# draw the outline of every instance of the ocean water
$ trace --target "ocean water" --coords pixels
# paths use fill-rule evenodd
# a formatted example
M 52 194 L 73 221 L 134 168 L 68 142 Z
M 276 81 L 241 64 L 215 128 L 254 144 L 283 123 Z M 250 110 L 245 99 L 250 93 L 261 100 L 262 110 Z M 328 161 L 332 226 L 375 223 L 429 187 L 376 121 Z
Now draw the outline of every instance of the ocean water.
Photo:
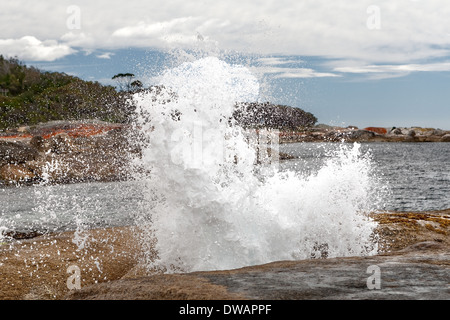
M 360 148 L 365 152 L 369 152 L 373 160 L 372 164 L 377 175 L 389 189 L 389 193 L 385 194 L 384 209 L 392 211 L 421 211 L 442 210 L 450 208 L 450 143 L 379 143 L 363 143 Z M 314 172 L 323 165 L 324 161 L 330 156 L 330 151 L 339 148 L 339 144 L 313 143 L 294 143 L 281 145 L 280 150 L 298 158 L 281 163 L 283 167 L 309 173 Z
M 368 217 L 369 212 L 388 210 L 434 210 L 448 208 L 449 174 L 449 144 L 288 144 L 279 146 L 279 150 L 294 155 L 298 159 L 255 165 L 257 151 L 263 146 L 248 136 L 247 132 L 230 121 L 235 101 L 256 101 L 259 93 L 259 81 L 243 65 L 231 65 L 212 56 L 182 64 L 161 74 L 159 80 L 166 85 L 156 97 L 152 91 L 136 94 L 131 101 L 136 107 L 134 125 L 142 137 L 142 157 L 135 159 L 133 166 L 146 170 L 137 170 L 133 181 L 105 183 L 90 183 L 52 186 L 48 185 L 0 189 L 0 231 L 15 230 L 61 231 L 74 229 L 79 234 L 90 228 L 123 225 L 137 225 L 142 229 L 141 238 L 143 262 L 150 270 L 158 269 L 168 272 L 228 269 L 280 260 L 365 255 L 377 253 L 377 243 L 372 234 L 377 224 Z M 80 245 L 89 245 L 81 240 Z
M 77 226 L 76 217 L 84 214 L 87 219 L 82 219 L 85 226 L 91 228 L 108 226 L 133 225 L 135 213 L 142 209 L 142 203 L 145 197 L 145 191 L 138 181 L 122 181 L 120 182 L 96 182 L 61 185 L 11 187 L 0 188 L 0 227 L 18 231 L 41 230 L 50 230 L 55 231 L 74 230 Z M 370 153 L 377 176 L 387 187 L 380 210 L 397 211 L 421 211 L 442 210 L 450 208 L 450 147 L 449 143 L 361 143 L 361 151 Z M 291 170 L 306 175 L 314 175 L 341 145 L 336 143 L 290 143 L 280 145 L 280 151 L 294 155 L 296 159 L 280 161 L 280 170 Z

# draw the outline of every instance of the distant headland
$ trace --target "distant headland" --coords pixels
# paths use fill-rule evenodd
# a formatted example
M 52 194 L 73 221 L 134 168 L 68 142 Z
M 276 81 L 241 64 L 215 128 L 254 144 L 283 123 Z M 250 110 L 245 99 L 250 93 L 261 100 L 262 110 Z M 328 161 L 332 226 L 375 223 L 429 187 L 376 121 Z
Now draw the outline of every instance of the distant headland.
M 331 126 L 319 124 L 308 128 L 290 131 L 285 131 L 280 133 L 280 140 L 282 143 L 293 142 L 450 142 L 450 131 L 433 128 L 411 127 L 392 127 L 388 128 L 382 127 L 372 127 L 360 128 L 353 126 L 345 127 Z

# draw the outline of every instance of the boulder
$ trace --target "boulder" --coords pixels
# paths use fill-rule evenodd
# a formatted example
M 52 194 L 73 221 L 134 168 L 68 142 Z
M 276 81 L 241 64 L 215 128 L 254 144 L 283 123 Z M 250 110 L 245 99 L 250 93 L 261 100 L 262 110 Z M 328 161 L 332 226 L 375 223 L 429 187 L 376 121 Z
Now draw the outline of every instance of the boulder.
M 7 164 L 0 168 L 0 180 L 4 180 L 5 181 L 14 183 L 17 182 L 30 181 L 35 178 L 35 176 L 33 172 L 28 169 L 25 165 L 21 164 L 20 165 L 14 164 Z
M 49 139 L 49 144 L 52 152 L 58 154 L 65 154 L 74 151 L 75 147 L 71 137 L 66 133 L 64 132 L 56 135 L 50 138 Z
M 37 178 L 43 177 L 44 173 L 48 171 L 49 164 L 52 163 L 47 160 L 51 160 L 50 157 L 46 156 L 35 160 L 27 161 L 25 165 L 27 169 L 34 173 Z
M 402 130 L 399 128 L 393 128 L 390 133 L 396 135 L 400 135 L 402 134 Z
M 376 134 L 372 131 L 364 130 L 354 130 L 349 133 L 349 138 L 353 140 L 367 140 L 374 137 L 375 135 Z
M 39 154 L 38 150 L 29 145 L 21 142 L 17 142 L 7 141 L 0 140 L 0 166 L 7 164 L 18 164 L 33 160 L 37 158 Z
M 432 135 L 439 136 L 444 136 L 446 134 L 445 131 L 444 131 L 440 129 L 435 129 L 432 133 Z
M 90 135 L 91 131 L 87 135 L 84 127 L 76 131 L 69 132 L 61 131 L 52 131 L 44 132 L 40 135 L 35 135 L 26 142 L 8 142 L 0 139 L 0 168 L 8 164 L 23 165 L 22 171 L 27 169 L 25 177 L 20 178 L 20 173 L 10 173 L 10 167 L 5 169 L 4 180 L 21 181 L 28 181 L 31 172 L 35 175 L 33 181 L 37 182 L 43 180 L 52 183 L 66 183 L 88 181 L 106 181 L 121 180 L 127 178 L 127 166 L 131 155 L 139 152 L 138 145 L 129 142 L 127 134 L 122 127 L 115 127 L 111 126 L 106 128 L 100 127 L 102 133 Z
M 387 134 L 387 130 L 386 128 L 378 127 L 368 127 L 364 129 L 364 130 L 373 132 L 378 134 L 383 135 Z
M 29 142 L 31 146 L 40 152 L 46 152 L 50 149 L 50 145 L 48 141 L 46 140 L 41 136 L 33 136 Z
M 416 142 L 418 141 L 418 137 L 416 135 L 416 131 L 412 129 L 410 130 L 409 130 L 404 138 L 403 142 Z
M 441 142 L 450 142 L 450 134 L 445 134 L 445 135 L 441 137 Z

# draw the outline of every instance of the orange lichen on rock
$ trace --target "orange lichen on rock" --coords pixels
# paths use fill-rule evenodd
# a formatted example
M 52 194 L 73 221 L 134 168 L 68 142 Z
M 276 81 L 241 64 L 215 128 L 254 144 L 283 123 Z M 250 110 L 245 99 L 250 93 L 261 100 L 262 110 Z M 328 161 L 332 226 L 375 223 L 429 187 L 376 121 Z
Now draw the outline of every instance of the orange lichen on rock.
M 81 137 L 85 137 L 103 134 L 109 131 L 120 128 L 120 126 L 116 126 L 112 125 L 108 126 L 103 126 L 83 124 L 84 125 L 78 125 L 77 127 L 68 129 L 58 129 L 51 132 L 42 136 L 45 139 L 47 139 L 62 133 L 67 133 L 70 137 L 74 138 Z
M 59 128 L 57 127 L 42 129 L 35 132 L 27 133 L 12 132 L 0 135 L 0 139 L 12 139 L 17 140 L 26 139 L 30 139 L 37 135 L 41 136 L 45 139 L 48 139 L 62 133 L 65 133 L 72 138 L 93 136 L 106 133 L 112 130 L 120 129 L 124 126 L 112 124 L 107 125 L 91 124 L 79 124 L 75 126 Z
M 378 134 L 383 135 L 387 134 L 387 130 L 386 128 L 378 127 L 368 127 L 364 129 L 364 130 L 373 132 Z
M 28 139 L 34 137 L 30 134 L 11 134 L 9 135 L 0 135 L 0 139 L 16 139 L 14 140 L 21 139 Z

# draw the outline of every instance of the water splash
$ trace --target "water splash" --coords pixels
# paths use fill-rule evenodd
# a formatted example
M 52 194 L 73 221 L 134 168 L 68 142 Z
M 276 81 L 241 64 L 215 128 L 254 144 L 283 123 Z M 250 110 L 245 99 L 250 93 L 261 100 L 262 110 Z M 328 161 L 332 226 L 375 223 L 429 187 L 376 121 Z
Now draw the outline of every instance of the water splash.
M 254 164 L 258 146 L 249 143 L 247 132 L 233 123 L 232 116 L 236 102 L 256 101 L 259 93 L 258 81 L 244 66 L 228 64 L 213 56 L 182 64 L 162 74 L 159 80 L 163 85 L 135 95 L 132 102 L 136 109 L 136 127 L 143 141 L 141 157 L 135 159 L 136 168 L 141 168 L 135 178 L 141 180 L 147 190 L 145 203 L 136 218 L 143 231 L 144 262 L 149 269 L 159 269 L 167 272 L 227 269 L 281 260 L 375 254 L 378 246 L 372 237 L 376 224 L 365 215 L 374 209 L 377 187 L 372 175 L 370 158 L 362 154 L 358 145 L 341 147 L 317 173 L 307 176 L 291 171 L 280 171 L 275 162 L 266 167 L 263 176 Z

